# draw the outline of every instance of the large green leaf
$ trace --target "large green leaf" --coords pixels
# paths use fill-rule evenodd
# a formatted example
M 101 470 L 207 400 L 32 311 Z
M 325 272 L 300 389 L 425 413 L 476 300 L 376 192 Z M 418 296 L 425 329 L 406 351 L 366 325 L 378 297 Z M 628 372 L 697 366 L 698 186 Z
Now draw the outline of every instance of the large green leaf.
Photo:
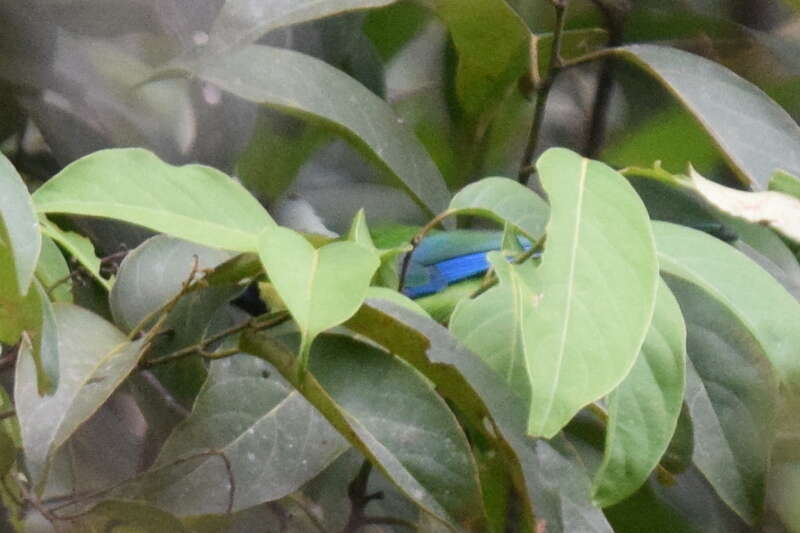
M 140 498 L 181 516 L 225 512 L 231 493 L 225 461 L 217 455 L 202 455 L 188 461 L 188 466 L 174 463 L 208 451 L 219 451 L 229 460 L 235 484 L 233 511 L 281 498 L 295 491 L 315 476 L 347 448 L 346 442 L 321 415 L 270 366 L 255 357 L 238 355 L 211 363 L 207 380 L 197 398 L 191 415 L 177 427 L 164 445 L 154 468 L 137 485 L 125 489 L 123 494 Z
M 800 304 L 774 279 L 765 271 L 739 251 L 704 233 L 686 227 L 656 221 L 653 225 L 660 264 L 662 271 L 700 286 L 726 305 L 748 329 L 761 346 L 784 383 L 793 388 L 800 388 L 800 360 L 797 356 L 797 348 L 800 344 L 800 330 L 796 327 L 800 320 Z
M 474 119 L 496 105 L 509 85 L 513 84 L 528 69 L 530 57 L 531 34 L 524 22 L 505 0 L 428 0 L 428 3 L 447 26 L 458 54 L 458 65 L 456 75 L 456 90 L 459 100 L 467 115 Z
M 67 303 L 55 303 L 54 309 L 58 335 L 59 368 L 60 380 L 54 394 L 48 397 L 40 397 L 36 389 L 35 369 L 27 348 L 22 352 L 16 368 L 14 398 L 21 429 L 27 467 L 38 490 L 42 488 L 54 454 L 85 420 L 98 409 L 136 365 L 141 341 L 130 342 L 121 331 L 91 312 Z
M 682 405 L 685 382 L 684 373 L 686 353 L 686 332 L 680 308 L 666 284 L 662 281 L 659 288 L 653 320 L 638 358 L 631 372 L 611 394 L 608 401 L 608 420 L 603 461 L 594 479 L 593 493 L 595 502 L 602 507 L 613 505 L 630 496 L 644 483 L 667 449 L 677 424 Z
M 543 235 L 549 212 L 548 206 L 535 192 L 513 180 L 507 178 L 489 177 L 467 186 L 454 195 L 448 209 L 460 214 L 474 214 L 493 219 L 501 223 L 507 223 L 523 233 L 530 239 L 535 241 Z
M 344 73 L 312 57 L 289 50 L 256 45 L 251 45 L 218 59 L 211 58 L 192 66 L 193 73 L 205 80 L 245 99 L 328 124 L 344 133 L 400 185 L 407 190 L 413 199 L 431 215 L 443 210 L 450 198 L 439 170 L 410 130 L 403 126 L 388 104 Z
M 423 377 L 406 365 L 386 353 L 346 337 L 325 336 L 315 346 L 310 367 L 314 378 L 308 378 L 303 386 L 305 395 L 343 435 L 375 464 L 405 495 L 441 521 L 454 527 L 480 522 L 483 516 L 477 470 L 465 437 L 448 407 Z M 281 350 L 267 340 L 250 337 L 242 345 L 252 353 L 267 357 L 287 379 L 294 380 L 294 356 L 287 350 Z
M 208 37 L 208 43 L 198 50 L 204 54 L 216 53 L 257 41 L 260 37 L 275 29 L 355 10 L 386 6 L 397 0 L 232 0 L 225 3 L 214 21 Z
M 275 225 L 266 211 L 253 196 L 231 178 L 212 168 L 200 165 L 173 166 L 163 162 L 150 152 L 140 149 L 110 149 L 96 152 L 73 162 L 36 191 L 33 196 L 36 209 L 44 213 L 70 213 L 118 219 L 212 247 L 240 251 L 255 251 L 257 235 L 264 227 Z
M 264 230 L 259 240 L 259 256 L 271 281 L 299 326 L 302 338 L 300 351 L 302 360 L 306 358 L 310 345 L 318 334 L 345 321 L 355 313 L 365 298 L 370 281 L 379 265 L 378 255 L 366 247 L 354 242 L 335 242 L 316 249 L 298 233 L 286 228 L 274 227 Z
M 752 188 L 765 189 L 775 169 L 784 169 L 795 174 L 800 173 L 800 128 L 789 115 L 758 88 L 715 62 L 674 48 L 643 44 L 612 49 L 607 52 L 640 66 L 673 93 L 710 135 L 741 180 Z
M 760 344 L 743 321 L 729 308 L 728 304 L 701 286 L 668 274 L 666 278 L 680 303 L 687 326 L 687 350 L 688 354 L 686 399 L 694 425 L 694 446 L 693 461 L 727 505 L 750 524 L 756 523 L 763 510 L 766 480 L 775 428 L 777 380 Z
M 5 235 L 0 234 L 0 247 L 11 251 L 14 285 L 8 285 L 3 282 L 1 291 L 12 290 L 23 296 L 27 294 L 33 278 L 41 247 L 41 236 L 29 193 L 19 174 L 7 158 L 0 153 L 0 221 L 5 227 Z M 2 262 L 0 268 L 5 269 L 10 268 Z
M 585 159 L 565 149 L 550 149 L 537 162 L 541 182 L 550 199 L 551 217 L 547 227 L 547 244 L 532 287 L 538 297 L 525 301 L 532 308 L 523 325 L 523 340 L 532 392 L 529 431 L 532 435 L 553 436 L 585 405 L 607 394 L 619 384 L 633 366 L 648 329 L 654 308 L 658 278 L 658 268 L 650 223 L 646 210 L 633 189 L 624 178 L 604 164 Z
M 388 302 L 369 300 L 347 324 L 349 328 L 371 339 L 411 364 L 435 384 L 439 392 L 469 421 L 472 430 L 482 434 L 501 455 L 514 487 L 516 500 L 523 517 L 521 527 L 527 531 L 534 531 L 533 516 L 547 523 L 547 530 L 555 533 L 575 531 L 574 523 L 583 531 L 606 532 L 611 531 L 601 512 L 591 504 L 589 479 L 585 469 L 575 457 L 559 453 L 546 441 L 532 441 L 525 436 L 526 405 L 517 398 L 495 373 L 473 353 L 461 345 L 439 324 Z M 562 484 L 569 477 L 570 483 Z

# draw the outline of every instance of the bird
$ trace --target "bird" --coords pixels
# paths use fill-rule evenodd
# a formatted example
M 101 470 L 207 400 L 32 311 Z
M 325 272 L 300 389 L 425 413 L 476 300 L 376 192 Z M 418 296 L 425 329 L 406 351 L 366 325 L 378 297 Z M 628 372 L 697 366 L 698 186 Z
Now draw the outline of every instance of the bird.
M 416 299 L 442 292 L 451 286 L 482 275 L 488 271 L 491 265 L 487 257 L 488 252 L 500 250 L 503 244 L 503 233 L 499 231 L 475 230 L 454 230 L 435 233 L 424 238 L 412 253 L 405 276 L 402 291 L 408 298 Z M 531 246 L 530 241 L 522 237 L 517 237 L 521 250 L 528 250 Z

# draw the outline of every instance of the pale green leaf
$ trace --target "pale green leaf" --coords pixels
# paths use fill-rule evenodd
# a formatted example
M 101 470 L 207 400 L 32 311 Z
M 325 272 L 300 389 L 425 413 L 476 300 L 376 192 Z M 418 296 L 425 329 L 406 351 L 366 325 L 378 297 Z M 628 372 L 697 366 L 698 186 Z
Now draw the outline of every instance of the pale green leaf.
M 543 235 L 549 214 L 549 209 L 547 205 L 535 192 L 513 180 L 506 178 L 490 177 L 471 184 L 459 191 L 451 200 L 449 209 L 455 211 L 459 214 L 470 214 L 479 215 L 493 219 L 501 223 L 507 223 L 521 232 L 532 241 L 536 241 Z
M 0 247 L 10 248 L 15 281 L 14 289 L 22 296 L 26 295 L 33 278 L 41 247 L 41 236 L 29 193 L 19 174 L 10 162 L 4 155 L 0 153 L 0 221 L 5 227 L 5 234 L 0 234 Z M 7 268 L 4 264 L 1 268 Z
M 449 194 L 438 169 L 412 132 L 404 126 L 389 105 L 363 86 L 339 70 L 309 56 L 291 50 L 255 45 L 251 45 L 217 59 L 211 58 L 190 67 L 195 75 L 242 98 L 310 119 L 316 119 L 341 131 L 399 185 L 403 187 L 420 206 L 432 215 L 442 211 L 449 200 Z
M 535 310 L 524 324 L 523 340 L 532 392 L 529 431 L 532 435 L 552 436 L 562 428 L 579 409 L 612 391 L 629 372 L 643 343 L 654 309 L 658 277 L 658 268 L 650 223 L 644 205 L 624 178 L 604 164 L 585 159 L 565 149 L 550 149 L 539 159 L 537 166 L 542 184 L 550 199 L 551 217 L 547 227 L 547 242 L 534 289 L 539 295 L 532 304 Z
M 36 209 L 43 213 L 67 213 L 112 218 L 135 224 L 208 246 L 237 251 L 254 251 L 258 234 L 265 227 L 275 225 L 260 203 L 240 185 L 220 171 L 201 165 L 172 166 L 162 161 L 149 151 L 134 148 L 101 150 L 73 162 L 36 191 L 33 196 Z
M 638 44 L 608 50 L 607 54 L 617 56 L 641 67 L 667 88 L 706 130 L 720 149 L 722 154 L 743 182 L 754 189 L 766 189 L 770 177 L 779 168 L 795 174 L 800 173 L 800 128 L 788 114 L 757 87 L 715 62 L 674 48 L 647 44 Z
M 449 328 L 453 335 L 484 360 L 511 388 L 527 404 L 531 397 L 522 333 L 526 317 L 535 310 L 536 295 L 524 278 L 532 279 L 534 266 L 529 262 L 515 267 L 500 253 L 491 253 L 489 257 L 498 278 L 498 284 L 474 299 L 464 298 L 456 307 L 450 319 Z
M 52 459 L 55 453 L 83 422 L 98 409 L 136 365 L 141 341 L 130 342 L 121 331 L 93 313 L 67 303 L 55 303 L 54 308 L 58 336 L 59 370 L 60 380 L 52 396 L 42 397 L 37 393 L 35 370 L 28 346 L 23 350 L 16 367 L 14 399 L 21 428 L 27 468 L 37 489 L 42 489 Z
M 710 203 L 725 213 L 752 223 L 766 225 L 779 232 L 788 238 L 796 242 L 800 242 L 800 199 L 778 191 L 767 191 L 751 192 L 734 189 L 718 184 L 703 177 L 692 168 L 690 172 L 690 179 L 696 190 Z
M 344 322 L 354 314 L 364 300 L 371 279 L 380 264 L 377 255 L 367 248 L 354 242 L 335 242 L 316 249 L 303 237 L 292 230 L 276 226 L 263 231 L 259 239 L 259 256 L 271 281 L 299 326 L 305 344 L 310 344 L 319 333 Z
M 740 252 L 721 241 L 701 232 L 680 226 L 662 222 L 654 222 L 653 226 L 661 271 L 694 283 L 711 294 L 733 312 L 759 343 L 777 371 L 783 383 L 793 388 L 800 387 L 800 360 L 797 356 L 797 348 L 800 344 L 800 329 L 796 328 L 800 320 L 800 304 L 769 274 Z
M 618 503 L 631 495 L 645 482 L 667 449 L 676 427 L 682 404 L 685 384 L 686 330 L 678 303 L 663 280 L 659 285 L 654 316 L 640 353 L 630 373 L 611 394 L 608 401 L 608 420 L 603 461 L 594 478 L 593 497 L 598 506 L 605 507 Z

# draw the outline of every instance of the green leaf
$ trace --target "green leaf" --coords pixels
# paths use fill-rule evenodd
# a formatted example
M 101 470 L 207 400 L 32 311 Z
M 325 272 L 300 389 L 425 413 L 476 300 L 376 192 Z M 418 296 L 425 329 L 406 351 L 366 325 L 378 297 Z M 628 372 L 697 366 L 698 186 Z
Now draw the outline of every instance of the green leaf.
M 26 310 L 22 312 L 26 325 L 26 343 L 31 349 L 31 353 L 36 371 L 37 387 L 39 395 L 51 394 L 60 381 L 58 336 L 53 307 L 45 291 L 38 281 L 34 281 L 34 288 L 25 299 Z
M 120 500 L 105 500 L 95 506 L 85 515 L 74 522 L 74 527 L 87 532 L 114 531 L 129 531 L 139 533 L 159 533 L 167 531 L 174 533 L 189 533 L 190 531 L 174 516 L 155 507 L 137 502 Z
M 214 21 L 209 36 L 209 42 L 198 50 L 204 54 L 217 53 L 254 42 L 272 30 L 356 10 L 380 7 L 392 4 L 397 0 L 299 0 L 272 2 L 267 1 L 233 0 L 225 3 Z
M 36 270 L 36 277 L 40 282 L 45 290 L 54 301 L 59 301 L 72 302 L 73 298 L 71 290 L 72 288 L 72 281 L 70 277 L 70 269 L 60 249 L 50 237 L 43 235 L 41 252 Z
M 534 311 L 533 306 L 524 303 L 533 299 L 536 295 L 522 278 L 532 278 L 534 266 L 529 262 L 514 268 L 501 253 L 490 253 L 489 257 L 498 278 L 498 284 L 474 299 L 464 298 L 455 308 L 449 322 L 449 330 L 468 348 L 480 356 L 511 388 L 526 403 L 530 403 L 531 393 L 525 358 L 525 348 L 523 342 L 523 325 L 529 314 Z
M 701 286 L 668 274 L 666 278 L 680 303 L 687 326 L 687 350 L 688 354 L 686 399 L 694 425 L 694 462 L 728 506 L 750 524 L 756 522 L 764 506 L 766 476 L 770 462 L 770 452 L 775 432 L 775 417 L 778 386 L 775 375 L 761 346 L 748 327 L 727 304 Z
M 535 308 L 523 325 L 523 339 L 532 393 L 529 427 L 531 435 L 552 436 L 560 430 L 580 408 L 612 391 L 629 372 L 643 343 L 654 309 L 658 277 L 658 268 L 650 223 L 644 206 L 626 180 L 604 164 L 587 160 L 565 149 L 550 149 L 537 162 L 540 178 L 551 203 L 551 217 L 547 227 L 547 243 L 535 280 L 538 297 L 525 303 Z
M 32 281 L 40 252 L 41 242 L 41 236 L 29 193 L 19 174 L 10 162 L 4 155 L 0 154 L 0 221 L 5 227 L 4 233 L 0 233 L 0 246 L 8 249 L 11 254 L 15 290 L 22 296 L 26 295 Z M 0 268 L 9 268 L 4 264 L 0 264 Z
M 16 367 L 14 396 L 17 413 L 20 423 L 27 466 L 36 490 L 42 489 L 54 454 L 85 420 L 95 412 L 136 365 L 141 341 L 131 342 L 117 329 L 93 313 L 67 303 L 55 303 L 54 308 L 58 336 L 59 368 L 60 380 L 54 394 L 48 397 L 40 397 L 35 387 L 36 377 L 29 346 L 23 348 Z
M 316 249 L 301 235 L 287 228 L 275 227 L 264 230 L 259 240 L 259 256 L 271 281 L 299 326 L 302 338 L 300 351 L 302 360 L 307 360 L 308 349 L 318 334 L 347 320 L 356 312 L 364 299 L 371 279 L 380 264 L 375 253 L 355 242 L 335 242 Z
M 736 248 L 746 255 L 769 273 L 796 299 L 800 300 L 800 266 L 797 259 L 783 240 L 770 228 L 758 224 L 754 224 L 732 217 L 725 218 L 725 224 L 733 229 L 739 238 L 734 244 Z
M 720 241 L 702 232 L 663 222 L 654 222 L 653 226 L 661 271 L 693 283 L 701 287 L 723 303 L 747 328 L 760 345 L 778 373 L 782 382 L 791 388 L 800 388 L 800 361 L 796 353 L 796 347 L 800 345 L 800 330 L 796 327 L 800 320 L 800 304 L 770 275 L 740 252 Z M 747 290 L 742 289 L 746 279 Z
M 800 173 L 800 128 L 789 115 L 757 87 L 715 62 L 674 48 L 644 44 L 627 46 L 609 50 L 606 54 L 618 56 L 642 68 L 667 88 L 707 131 L 742 182 L 755 189 L 766 189 L 770 176 L 779 168 L 795 174 Z
M 549 209 L 547 205 L 535 192 L 513 180 L 506 178 L 490 177 L 466 186 L 453 197 L 450 203 L 449 210 L 455 211 L 459 214 L 469 214 L 478 215 L 493 219 L 501 223 L 507 223 L 521 232 L 532 241 L 536 241 L 544 234 L 544 230 L 549 214 Z
M 685 382 L 684 372 L 686 355 L 685 351 L 686 333 L 680 307 L 663 280 L 659 288 L 653 320 L 638 358 L 631 372 L 611 394 L 608 403 L 608 420 L 603 461 L 594 479 L 593 498 L 598 506 L 605 507 L 618 503 L 631 495 L 644 483 L 667 449 L 676 427 L 682 404 Z
M 193 73 L 205 80 L 244 99 L 327 124 L 342 132 L 374 161 L 424 209 L 433 216 L 444 209 L 450 197 L 438 169 L 414 135 L 403 126 L 387 103 L 339 70 L 309 56 L 289 50 L 256 45 L 251 45 L 218 59 L 210 59 L 192 66 Z
M 602 513 L 591 504 L 589 478 L 582 466 L 573 458 L 553 453 L 553 447 L 545 441 L 535 441 L 535 447 L 525 435 L 526 407 L 479 357 L 462 346 L 439 324 L 390 303 L 369 300 L 346 325 L 354 331 L 369 338 L 412 365 L 435 384 L 438 390 L 468 422 L 472 430 L 481 435 L 501 454 L 512 481 L 521 515 L 523 529 L 534 530 L 533 517 L 547 522 L 548 531 L 557 532 L 575 531 L 570 526 L 573 519 L 580 520 L 587 531 L 610 531 Z M 566 474 L 580 483 L 571 483 L 566 491 L 561 484 Z
M 728 214 L 755 224 L 767 225 L 795 242 L 800 242 L 800 199 L 780 192 L 774 191 L 747 192 L 723 186 L 705 178 L 690 167 L 690 179 L 695 189 L 710 203 L 722 211 Z
M 163 447 L 154 468 L 134 486 L 124 490 L 123 494 L 137 497 L 182 516 L 225 512 L 231 493 L 225 462 L 217 455 L 197 455 L 214 449 L 222 453 L 230 462 L 235 484 L 233 511 L 240 510 L 268 501 L 279 499 L 295 491 L 321 471 L 347 448 L 346 442 L 311 405 L 267 364 L 254 357 L 239 355 L 212 362 L 207 380 L 197 398 L 191 415 L 178 425 Z M 191 469 L 174 462 L 194 457 L 189 462 Z
M 304 385 L 304 394 L 349 441 L 364 454 L 409 498 L 440 520 L 453 526 L 479 521 L 483 517 L 477 470 L 466 439 L 450 410 L 425 379 L 406 365 L 386 353 L 346 337 L 325 335 L 315 346 L 310 366 L 314 380 L 310 377 Z M 286 378 L 294 379 L 294 358 L 288 350 L 275 352 L 275 345 L 255 337 L 243 341 L 247 351 L 269 358 Z
M 163 162 L 150 152 L 140 149 L 110 149 L 96 152 L 73 162 L 36 191 L 33 196 L 36 209 L 43 213 L 67 213 L 112 218 L 139 225 L 207 246 L 238 251 L 255 251 L 257 236 L 262 229 L 275 224 L 262 206 L 240 185 L 224 174 L 212 168 L 200 165 L 173 166 Z
M 231 254 L 227 252 L 210 248 L 164 235 L 157 235 L 147 240 L 127 255 L 120 265 L 116 281 L 109 295 L 109 303 L 115 323 L 124 331 L 131 331 L 144 319 L 160 308 L 179 292 L 195 268 L 197 273 L 216 267 L 230 258 Z
M 97 257 L 93 245 L 89 239 L 77 233 L 69 231 L 65 231 L 49 220 L 44 215 L 40 215 L 40 222 L 43 234 L 57 243 L 70 253 L 71 256 L 86 269 L 99 284 L 107 290 L 111 289 L 112 283 L 101 275 L 100 271 L 101 265 L 101 261 Z
M 498 102 L 503 92 L 519 78 L 529 67 L 531 34 L 523 20 L 504 0 L 428 0 L 430 5 L 445 24 L 449 31 L 458 54 L 458 65 L 456 75 L 456 92 L 463 109 L 469 117 L 477 118 Z

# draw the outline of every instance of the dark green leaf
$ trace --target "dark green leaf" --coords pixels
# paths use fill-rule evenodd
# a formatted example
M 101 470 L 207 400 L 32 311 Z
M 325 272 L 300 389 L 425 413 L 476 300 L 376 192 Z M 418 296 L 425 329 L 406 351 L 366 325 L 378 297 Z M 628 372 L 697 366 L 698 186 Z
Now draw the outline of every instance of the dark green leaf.
M 174 463 L 214 449 L 225 455 L 230 462 L 235 484 L 233 509 L 238 510 L 281 498 L 295 491 L 317 474 L 347 448 L 346 442 L 304 398 L 287 384 L 273 368 L 256 358 L 240 355 L 212 362 L 208 377 L 197 399 L 190 417 L 179 425 L 163 447 L 154 469 L 132 488 L 124 491 L 182 516 L 224 512 L 232 495 L 225 463 L 218 454 L 199 455 L 183 464 Z
M 199 77 L 243 98 L 291 113 L 319 120 L 341 130 L 387 172 L 397 184 L 405 188 L 416 202 L 432 215 L 443 210 L 450 197 L 438 170 L 416 138 L 403 126 L 387 104 L 368 90 L 340 71 L 314 58 L 289 50 L 252 45 L 217 60 L 211 59 L 192 67 Z
M 744 183 L 755 189 L 766 189 L 770 177 L 779 168 L 795 174 L 800 173 L 800 128 L 783 109 L 776 104 L 760 89 L 718 64 L 698 56 L 674 48 L 645 44 L 612 49 L 607 52 L 640 66 L 670 90 L 712 137 L 733 169 Z
M 747 328 L 760 345 L 771 362 L 783 383 L 794 389 L 800 387 L 800 361 L 796 353 L 796 347 L 800 345 L 800 329 L 796 328 L 800 320 L 800 304 L 770 275 L 740 252 L 721 241 L 701 232 L 680 226 L 656 221 L 653 225 L 660 264 L 662 271 L 702 287 L 725 305 Z M 747 290 L 743 290 L 745 281 Z
M 688 356 L 686 397 L 694 427 L 694 462 L 725 502 L 748 523 L 755 523 L 763 511 L 766 480 L 775 428 L 775 417 L 777 393 L 777 379 L 762 346 L 741 319 L 726 302 L 699 285 L 668 274 L 666 278 L 679 301 L 686 321 Z

